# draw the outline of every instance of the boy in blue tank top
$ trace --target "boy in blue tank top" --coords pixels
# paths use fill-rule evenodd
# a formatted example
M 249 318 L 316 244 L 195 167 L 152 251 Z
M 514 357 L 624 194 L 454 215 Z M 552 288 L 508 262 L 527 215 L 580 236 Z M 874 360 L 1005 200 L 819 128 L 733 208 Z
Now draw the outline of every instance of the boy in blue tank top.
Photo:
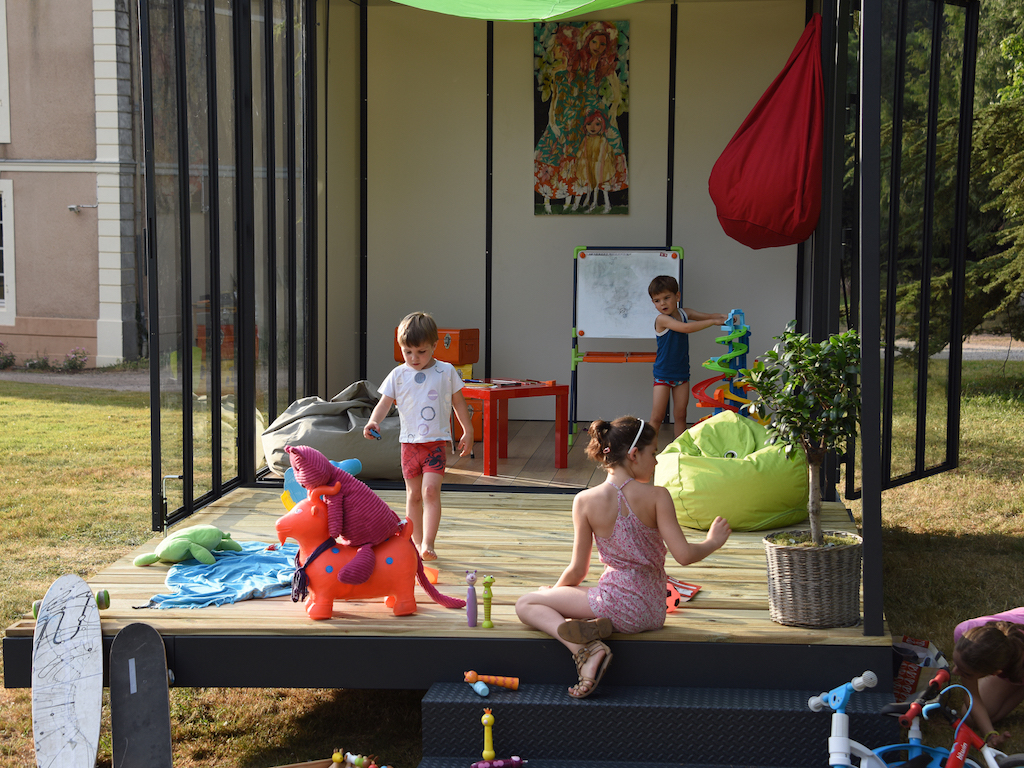
M 713 326 L 726 324 L 728 315 L 705 313 L 689 308 L 679 308 L 681 297 L 677 280 L 666 274 L 653 279 L 649 286 L 649 294 L 659 313 L 655 322 L 655 332 L 657 340 L 657 355 L 653 370 L 654 380 L 653 403 L 651 423 L 657 427 L 663 422 L 671 395 L 673 407 L 674 434 L 677 438 L 687 428 L 686 417 L 690 389 L 689 350 L 688 334 Z

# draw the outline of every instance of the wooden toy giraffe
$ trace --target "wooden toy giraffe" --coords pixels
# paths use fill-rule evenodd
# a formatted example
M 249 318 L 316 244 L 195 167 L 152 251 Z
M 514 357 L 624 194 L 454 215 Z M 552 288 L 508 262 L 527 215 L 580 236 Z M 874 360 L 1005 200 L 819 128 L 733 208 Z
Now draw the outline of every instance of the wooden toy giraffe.
M 495 721 L 490 708 L 485 708 L 481 721 L 484 726 L 484 748 L 482 754 L 483 760 L 493 760 L 496 754 L 493 748 L 493 742 L 492 727 Z
M 489 684 L 512 690 L 518 690 L 519 682 L 519 678 L 513 677 L 486 675 L 478 675 L 475 671 L 471 670 L 464 673 L 464 681 L 471 684 L 481 681 Z

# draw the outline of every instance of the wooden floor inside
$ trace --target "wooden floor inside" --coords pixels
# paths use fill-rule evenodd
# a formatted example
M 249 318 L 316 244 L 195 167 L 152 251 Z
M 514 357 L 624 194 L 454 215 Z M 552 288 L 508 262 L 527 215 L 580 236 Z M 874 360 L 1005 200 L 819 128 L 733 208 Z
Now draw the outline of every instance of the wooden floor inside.
M 571 493 L 541 493 L 474 490 L 459 491 L 453 483 L 489 484 L 492 479 L 474 475 L 470 468 L 481 461 L 478 443 L 477 458 L 456 462 L 442 497 L 443 516 L 437 543 L 440 592 L 451 596 L 466 597 L 465 570 L 495 576 L 491 614 L 494 629 L 468 628 L 465 611 L 440 608 L 417 586 L 418 613 L 398 618 L 380 601 L 336 602 L 332 619 L 315 622 L 306 617 L 304 606 L 283 598 L 249 600 L 225 606 L 199 609 L 141 609 L 154 595 L 165 593 L 166 565 L 133 566 L 134 556 L 154 549 L 158 536 L 90 578 L 92 588 L 109 590 L 112 605 L 100 615 L 105 641 L 127 624 L 141 620 L 154 625 L 163 635 L 177 638 L 231 636 L 282 638 L 286 637 L 514 640 L 541 639 L 544 635 L 521 624 L 513 609 L 520 595 L 555 582 L 570 559 L 572 546 Z M 860 626 L 837 629 L 807 629 L 782 626 L 769 620 L 765 558 L 762 541 L 765 532 L 735 532 L 723 548 L 701 562 L 682 569 L 669 559 L 668 574 L 702 587 L 693 599 L 669 615 L 663 630 L 613 638 L 645 644 L 669 642 L 811 646 L 874 646 L 876 651 L 891 644 L 890 636 L 865 637 Z M 240 541 L 276 542 L 274 523 L 285 511 L 278 488 L 244 488 L 232 492 L 188 519 L 187 524 L 213 524 Z M 552 425 L 524 421 L 510 438 L 508 459 L 498 468 L 505 476 L 539 483 L 587 486 L 604 479 L 583 465 L 581 445 L 573 446 L 567 470 L 544 469 L 541 456 L 526 451 Z M 856 530 L 846 510 L 839 504 L 826 504 L 822 522 L 826 530 Z M 7 629 L 7 639 L 30 638 L 35 624 L 29 615 Z M 400 516 L 404 516 L 404 490 L 377 491 Z M 595 583 L 602 569 L 595 549 L 588 584 Z M 687 531 L 692 538 L 703 538 L 704 531 Z
M 581 424 L 569 447 L 566 469 L 555 469 L 555 427 L 552 421 L 521 421 L 509 420 L 507 458 L 498 460 L 498 474 L 494 476 L 483 476 L 483 444 L 478 441 L 475 445 L 473 456 L 461 457 L 450 453 L 444 484 L 461 484 L 551 488 L 581 489 L 598 484 L 604 480 L 605 474 L 584 453 L 589 438 L 585 431 L 587 423 Z M 673 440 L 672 424 L 664 424 L 659 435 L 659 446 L 663 447 Z

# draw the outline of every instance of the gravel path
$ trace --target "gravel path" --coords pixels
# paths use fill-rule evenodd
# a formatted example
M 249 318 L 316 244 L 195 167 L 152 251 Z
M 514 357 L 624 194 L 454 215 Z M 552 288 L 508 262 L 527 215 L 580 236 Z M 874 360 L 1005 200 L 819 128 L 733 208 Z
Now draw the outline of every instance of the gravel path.
M 150 375 L 148 370 L 134 371 L 101 371 L 90 369 L 78 372 L 50 372 L 30 371 L 23 369 L 0 370 L 0 381 L 19 381 L 24 382 L 88 388 L 148 392 L 150 388 Z

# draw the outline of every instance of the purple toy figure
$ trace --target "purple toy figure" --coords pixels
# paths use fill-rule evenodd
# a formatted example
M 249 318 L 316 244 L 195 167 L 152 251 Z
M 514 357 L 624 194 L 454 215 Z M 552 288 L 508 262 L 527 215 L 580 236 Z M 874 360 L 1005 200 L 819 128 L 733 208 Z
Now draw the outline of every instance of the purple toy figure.
M 470 571 L 466 570 L 466 581 L 468 585 L 467 594 L 467 621 L 469 627 L 477 627 L 477 598 L 475 586 L 477 570 Z

